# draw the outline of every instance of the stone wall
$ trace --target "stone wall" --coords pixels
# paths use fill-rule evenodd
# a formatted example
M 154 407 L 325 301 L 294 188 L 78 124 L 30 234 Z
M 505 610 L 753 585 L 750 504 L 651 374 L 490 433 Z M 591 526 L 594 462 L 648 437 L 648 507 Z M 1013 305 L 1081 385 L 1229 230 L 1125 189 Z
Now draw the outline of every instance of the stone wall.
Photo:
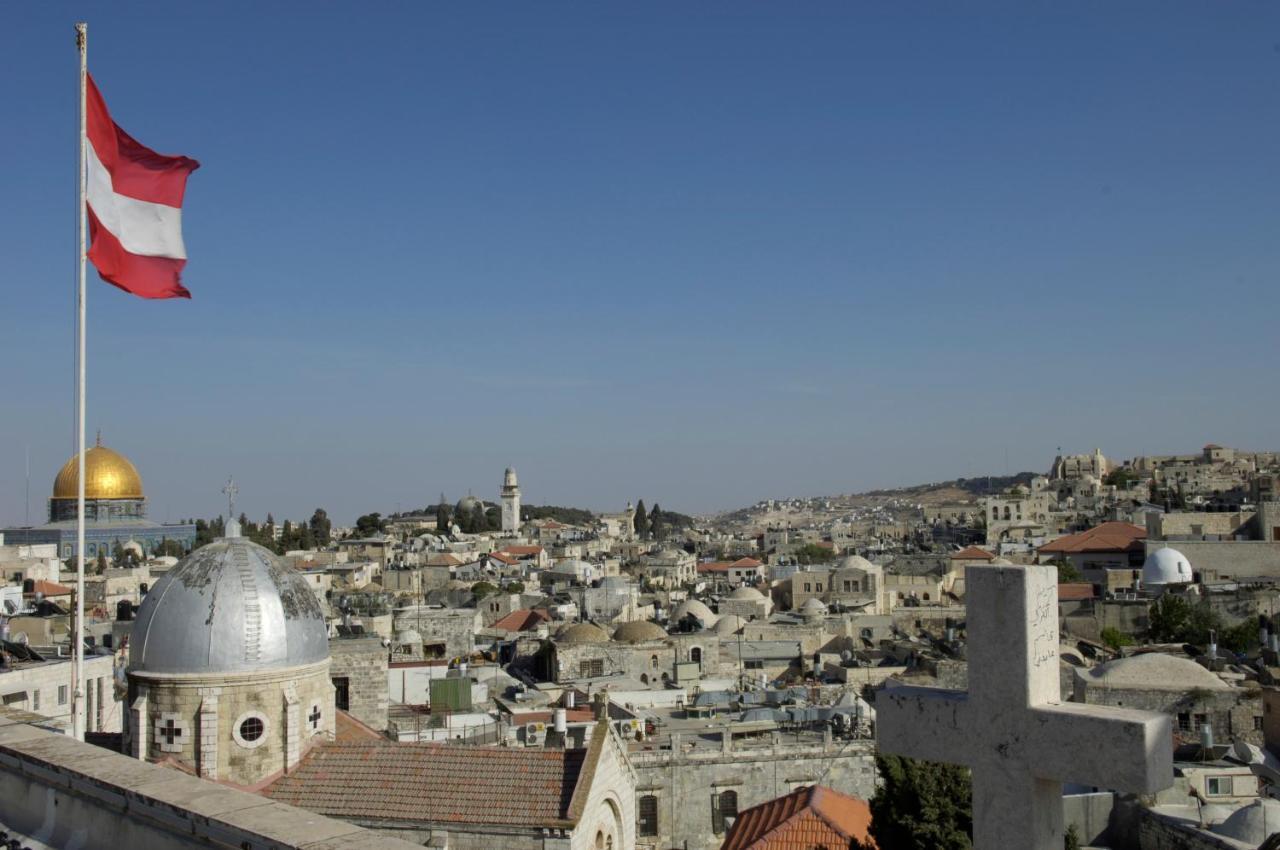
M 389 700 L 388 659 L 387 651 L 378 638 L 338 638 L 330 641 L 331 665 L 330 675 L 334 680 L 346 678 L 348 705 L 346 709 L 353 717 L 377 730 L 387 729 Z
M 711 796 L 732 789 L 737 795 L 738 811 L 781 796 L 800 786 L 818 782 L 869 801 L 875 791 L 874 741 L 835 741 L 812 734 L 805 743 L 791 743 L 779 732 L 761 744 L 736 741 L 728 746 L 708 736 L 672 736 L 675 749 L 633 750 L 630 760 L 636 771 L 636 806 L 647 794 L 657 797 L 658 836 L 636 836 L 637 848 L 686 848 L 690 850 L 710 850 L 719 846 L 724 836 L 713 833 Z
M 251 850 L 305 850 L 322 846 L 328 850 L 411 850 L 415 845 L 373 834 L 358 827 L 183 774 L 172 769 L 149 764 L 0 716 L 0 824 L 46 846 L 71 850 L 182 850 L 186 848 L 236 847 Z
M 71 663 L 70 658 L 46 663 L 21 664 L 0 673 L 0 693 L 4 698 L 4 705 L 45 716 L 69 728 L 71 721 Z M 86 654 L 84 660 L 87 730 L 93 732 L 121 732 L 123 720 L 122 704 L 115 697 L 113 656 L 93 656 Z
M 1192 827 L 1186 823 L 1150 810 L 1143 809 L 1138 820 L 1138 850 L 1256 850 L 1252 845 Z
M 394 631 L 415 630 L 423 637 L 425 644 L 443 640 L 445 647 L 445 656 L 451 658 L 469 656 L 475 649 L 475 633 L 483 628 L 481 612 L 474 608 L 434 608 L 426 606 L 411 606 L 394 611 Z
M 1218 541 L 1180 540 L 1167 545 L 1162 541 L 1146 541 L 1146 552 L 1171 544 L 1186 556 L 1193 569 L 1203 580 L 1265 578 L 1280 578 L 1280 542 L 1266 541 Z

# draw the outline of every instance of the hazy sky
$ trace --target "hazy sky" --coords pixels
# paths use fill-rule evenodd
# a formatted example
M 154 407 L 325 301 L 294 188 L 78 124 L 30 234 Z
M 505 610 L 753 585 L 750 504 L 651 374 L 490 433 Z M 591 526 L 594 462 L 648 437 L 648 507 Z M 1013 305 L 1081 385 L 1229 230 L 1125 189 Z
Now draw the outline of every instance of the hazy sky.
M 527 501 L 617 510 L 630 498 L 692 512 L 740 506 L 764 497 L 819 494 L 1048 466 L 1057 447 L 1119 455 L 1195 450 L 1208 440 L 1244 448 L 1280 448 L 1275 381 L 1280 240 L 1280 5 L 1259 2 L 1045 3 L 259 3 L 168 3 L 7 3 L 0 10 L 0 525 L 24 518 L 24 456 L 30 449 L 32 518 L 42 522 L 53 475 L 71 454 L 76 76 L 72 22 L 90 20 L 90 66 L 117 121 L 150 147 L 200 159 L 184 207 L 190 301 L 141 301 L 90 274 L 88 425 L 139 465 L 156 520 L 218 513 L 229 473 L 250 516 L 300 517 L 323 505 L 338 522 L 467 493 L 495 499 L 505 465 L 518 468 Z

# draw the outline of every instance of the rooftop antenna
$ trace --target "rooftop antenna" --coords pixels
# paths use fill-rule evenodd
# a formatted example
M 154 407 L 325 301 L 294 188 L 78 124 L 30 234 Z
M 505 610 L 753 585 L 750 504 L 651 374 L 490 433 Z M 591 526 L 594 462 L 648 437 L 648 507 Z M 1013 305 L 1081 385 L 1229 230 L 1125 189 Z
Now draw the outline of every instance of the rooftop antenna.
M 24 526 L 30 526 L 29 510 L 30 504 L 29 494 L 30 492 L 30 469 L 29 442 L 25 448 L 25 461 L 26 471 L 24 521 Z

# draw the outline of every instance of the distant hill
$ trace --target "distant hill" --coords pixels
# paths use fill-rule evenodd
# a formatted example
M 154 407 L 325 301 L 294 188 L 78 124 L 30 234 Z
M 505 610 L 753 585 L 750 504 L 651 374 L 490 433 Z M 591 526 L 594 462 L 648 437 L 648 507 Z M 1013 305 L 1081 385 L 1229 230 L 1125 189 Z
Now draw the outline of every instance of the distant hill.
M 584 509 L 558 506 L 521 505 L 521 520 L 549 519 L 566 524 L 591 527 L 595 524 L 596 516 L 593 512 Z
M 892 489 L 868 491 L 854 496 L 878 498 L 904 498 L 929 503 L 966 500 L 1000 493 L 1016 485 L 1028 486 L 1035 476 L 1043 473 L 1021 472 L 1014 475 L 971 478 L 962 478 L 941 482 Z

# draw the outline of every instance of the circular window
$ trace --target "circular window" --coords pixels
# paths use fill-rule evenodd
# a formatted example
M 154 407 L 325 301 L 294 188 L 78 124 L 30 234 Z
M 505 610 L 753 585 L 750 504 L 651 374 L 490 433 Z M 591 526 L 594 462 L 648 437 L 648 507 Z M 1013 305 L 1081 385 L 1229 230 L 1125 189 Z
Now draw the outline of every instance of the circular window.
M 267 718 L 261 712 L 251 711 L 240 716 L 232 728 L 233 737 L 236 743 L 243 748 L 250 749 L 260 746 L 268 741 L 267 734 L 268 725 Z

